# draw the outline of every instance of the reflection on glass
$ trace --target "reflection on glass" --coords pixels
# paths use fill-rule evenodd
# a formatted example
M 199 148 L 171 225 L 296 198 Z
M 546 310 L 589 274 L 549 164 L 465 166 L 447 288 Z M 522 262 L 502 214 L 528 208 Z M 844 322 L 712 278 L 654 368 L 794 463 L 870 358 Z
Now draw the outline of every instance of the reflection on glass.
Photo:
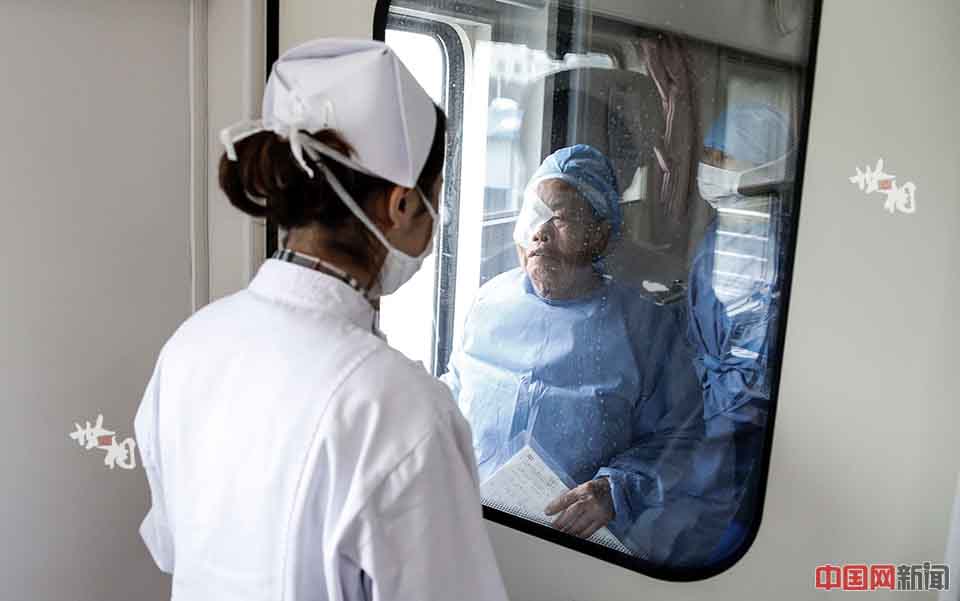
M 746 533 L 756 512 L 758 475 L 770 398 L 771 364 L 783 277 L 782 272 L 790 214 L 780 196 L 769 189 L 786 180 L 787 159 L 793 147 L 790 123 L 782 112 L 765 103 L 735 104 L 717 118 L 705 136 L 698 174 L 699 195 L 716 212 L 698 246 L 692 262 L 689 293 L 689 335 L 694 351 L 694 363 L 702 389 L 707 449 L 714 451 L 698 458 L 701 465 L 722 458 L 719 468 L 726 472 L 725 481 L 736 511 L 717 550 L 721 556 L 732 551 Z M 756 191 L 748 196 L 746 190 Z
M 663 507 L 663 492 L 673 487 L 672 476 L 687 469 L 701 432 L 700 399 L 678 312 L 643 299 L 639 292 L 609 276 L 604 265 L 612 241 L 618 239 L 623 226 L 620 188 L 610 159 L 589 145 L 575 145 L 550 154 L 530 180 L 514 230 L 521 266 L 493 278 L 481 288 L 466 321 L 462 345 L 455 349 L 446 378 L 473 428 L 483 494 L 488 497 L 487 483 L 504 479 L 503 470 L 516 470 L 510 459 L 528 447 L 568 486 L 550 495 L 527 495 L 523 506 L 500 498 L 498 504 L 576 536 L 588 539 L 606 527 L 629 552 L 645 556 L 675 543 L 672 531 L 651 509 Z M 514 490 L 529 494 L 534 482 Z
M 465 79 L 447 81 L 448 93 L 463 97 L 462 172 L 455 200 L 458 238 L 445 241 L 440 260 L 455 263 L 457 277 L 437 289 L 438 311 L 451 313 L 456 333 L 436 342 L 439 355 L 451 357 L 444 378 L 471 425 L 485 504 L 563 531 L 567 540 L 585 539 L 629 557 L 657 565 L 708 568 L 741 549 L 758 519 L 767 432 L 779 352 L 788 254 L 795 231 L 794 186 L 809 55 L 812 2 L 799 0 L 796 13 L 806 16 L 783 28 L 771 3 L 758 2 L 733 13 L 715 3 L 625 2 L 589 3 L 465 0 L 404 0 L 392 10 L 455 28 L 463 41 Z

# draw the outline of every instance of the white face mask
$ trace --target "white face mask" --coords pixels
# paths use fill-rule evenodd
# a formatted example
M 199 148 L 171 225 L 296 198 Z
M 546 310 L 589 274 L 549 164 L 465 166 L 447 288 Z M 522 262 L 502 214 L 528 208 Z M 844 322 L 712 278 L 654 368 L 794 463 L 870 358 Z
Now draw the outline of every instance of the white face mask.
M 439 222 L 438 216 L 425 194 L 416 186 L 417 190 L 432 219 L 432 227 L 428 244 L 419 256 L 413 257 L 395 248 L 383 237 L 380 241 L 389 249 L 379 276 L 379 285 L 375 290 L 381 295 L 388 295 L 395 292 L 415 275 L 422 265 L 423 261 L 432 253 Z
M 701 197 L 709 203 L 715 209 L 721 200 L 738 195 L 741 177 L 743 173 L 719 168 L 700 161 L 698 169 L 698 187 Z
M 393 246 L 382 232 L 376 226 L 356 203 L 331 171 L 321 162 L 316 163 L 332 187 L 347 207 L 384 246 L 388 252 L 380 272 L 377 284 L 367 295 L 372 298 L 392 294 L 413 277 L 420 268 L 424 260 L 433 251 L 433 242 L 437 232 L 439 219 L 437 213 L 426 196 L 417 185 L 416 189 L 432 219 L 432 226 L 430 238 L 423 252 L 418 257 L 410 256 Z
M 783 169 L 786 162 L 786 155 L 780 158 L 743 171 L 735 171 L 719 168 L 700 161 L 698 168 L 698 187 L 700 194 L 715 210 L 722 201 L 735 199 L 741 196 L 739 191 L 742 185 L 744 176 L 758 172 L 765 172 L 771 179 L 778 180 L 783 179 Z

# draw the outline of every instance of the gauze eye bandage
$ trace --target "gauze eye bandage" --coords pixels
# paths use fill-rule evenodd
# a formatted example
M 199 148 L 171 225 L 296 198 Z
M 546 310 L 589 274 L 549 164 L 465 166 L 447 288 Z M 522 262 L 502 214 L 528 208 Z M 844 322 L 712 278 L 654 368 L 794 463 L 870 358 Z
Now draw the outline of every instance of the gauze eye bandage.
M 536 193 L 535 189 L 528 187 L 525 193 L 523 204 L 514 227 L 513 238 L 520 247 L 529 248 L 533 245 L 533 237 L 540 228 L 554 217 L 553 212 Z

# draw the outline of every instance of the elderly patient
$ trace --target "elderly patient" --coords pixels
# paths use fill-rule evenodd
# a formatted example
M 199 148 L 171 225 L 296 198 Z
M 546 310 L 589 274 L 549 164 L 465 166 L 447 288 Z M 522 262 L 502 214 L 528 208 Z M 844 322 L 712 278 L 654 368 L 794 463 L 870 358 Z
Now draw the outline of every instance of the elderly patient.
M 619 233 L 622 220 L 616 176 L 608 159 L 593 147 L 579 145 L 557 151 L 545 160 L 529 184 L 514 235 L 522 265 L 489 281 L 480 289 L 444 377 L 472 425 L 481 482 L 511 457 L 518 435 L 532 440 L 579 486 L 544 509 L 559 530 L 585 538 L 606 525 L 634 552 L 652 558 L 667 558 L 683 529 L 697 521 L 696 514 L 668 508 L 671 492 L 688 471 L 688 455 L 702 434 L 702 404 L 684 341 L 682 319 L 672 310 L 657 306 L 604 274 L 602 260 L 609 244 Z

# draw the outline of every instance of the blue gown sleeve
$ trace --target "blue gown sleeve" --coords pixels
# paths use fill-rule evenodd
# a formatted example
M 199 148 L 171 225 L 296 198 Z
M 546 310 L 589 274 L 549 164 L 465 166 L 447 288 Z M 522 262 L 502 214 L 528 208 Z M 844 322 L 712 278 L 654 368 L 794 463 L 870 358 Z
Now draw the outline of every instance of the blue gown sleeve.
M 458 406 L 463 410 L 460 400 L 460 393 L 462 389 L 461 372 L 464 342 L 463 338 L 466 334 L 468 328 L 476 306 L 476 300 L 474 300 L 467 313 L 464 325 L 462 331 L 459 336 L 454 337 L 452 348 L 448 361 L 447 367 L 447 371 L 441 375 L 439 379 L 449 388 L 454 399 Z
M 769 400 L 767 363 L 769 348 L 768 326 L 776 317 L 776 300 L 770 289 L 758 286 L 731 300 L 738 310 L 730 312 L 717 296 L 714 285 L 714 266 L 717 243 L 717 224 L 713 223 L 708 229 L 696 252 L 691 268 L 686 330 L 698 384 L 702 390 L 704 421 L 704 440 L 693 455 L 690 474 L 684 488 L 710 502 L 703 513 L 712 517 L 713 530 L 709 534 L 703 531 L 703 524 L 682 536 L 676 547 L 687 560 L 709 563 L 723 558 L 739 546 L 755 513 L 757 476 L 765 438 Z M 749 266 L 728 257 L 726 269 L 749 274 Z M 743 254 L 758 254 L 757 249 L 745 248 Z M 682 551 L 692 551 L 701 546 L 699 556 Z
M 740 545 L 755 511 L 756 500 L 750 491 L 755 489 L 765 436 L 769 398 L 765 390 L 766 357 L 768 344 L 766 337 L 767 321 L 775 318 L 775 312 L 769 309 L 770 299 L 758 298 L 753 311 L 746 311 L 731 320 L 724 306 L 717 298 L 712 285 L 712 239 L 708 236 L 701 245 L 693 266 L 688 308 L 688 337 L 694 353 L 694 365 L 703 391 L 705 428 L 705 441 L 694 457 L 693 472 L 699 476 L 704 495 L 712 499 L 712 513 L 724 529 L 715 540 L 714 550 L 699 561 L 711 562 L 723 559 Z

